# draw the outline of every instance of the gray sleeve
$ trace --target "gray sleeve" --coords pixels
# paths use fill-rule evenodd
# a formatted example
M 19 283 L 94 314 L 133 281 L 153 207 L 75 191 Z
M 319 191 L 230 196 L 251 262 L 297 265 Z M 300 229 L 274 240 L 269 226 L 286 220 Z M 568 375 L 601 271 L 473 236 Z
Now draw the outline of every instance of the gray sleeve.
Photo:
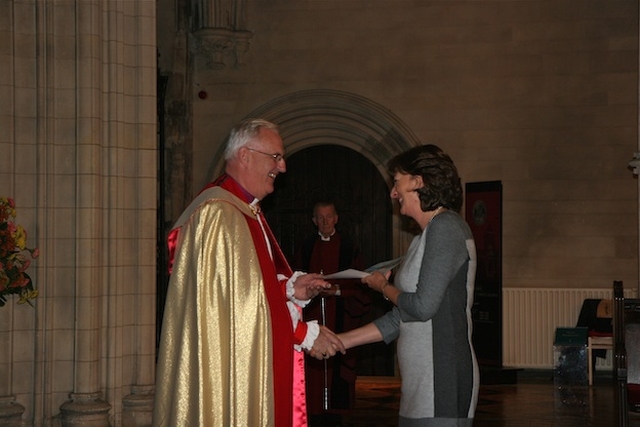
M 447 288 L 463 266 L 467 263 L 469 257 L 466 245 L 466 235 L 462 219 L 456 213 L 446 212 L 435 217 L 426 230 L 425 248 L 418 281 L 416 292 L 402 292 L 398 298 L 398 305 L 402 321 L 426 321 L 432 318 L 437 312 Z
M 373 322 L 375 326 L 379 329 L 383 337 L 383 341 L 387 344 L 393 341 L 399 336 L 400 316 L 398 308 L 394 306 L 394 308 Z

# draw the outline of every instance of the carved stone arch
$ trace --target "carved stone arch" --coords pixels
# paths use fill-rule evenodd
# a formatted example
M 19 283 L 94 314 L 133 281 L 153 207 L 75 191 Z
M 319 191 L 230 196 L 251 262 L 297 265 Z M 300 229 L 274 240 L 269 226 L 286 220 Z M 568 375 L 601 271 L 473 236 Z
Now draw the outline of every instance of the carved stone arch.
M 288 155 L 308 147 L 321 144 L 335 144 L 345 146 L 359 152 L 372 162 L 382 175 L 386 175 L 386 162 L 395 155 L 419 144 L 418 140 L 410 129 L 395 115 L 388 109 L 369 99 L 352 93 L 335 90 L 320 89 L 295 92 L 275 99 L 253 111 L 246 117 L 260 117 L 278 124 Z
M 345 146 L 360 153 L 371 161 L 382 175 L 386 175 L 386 164 L 391 157 L 419 144 L 418 139 L 402 121 L 388 109 L 369 99 L 352 93 L 335 90 L 321 89 L 295 92 L 275 99 L 252 111 L 247 117 L 262 118 L 278 124 L 288 156 L 307 147 L 323 144 L 333 144 Z M 220 173 L 223 168 L 222 148 L 216 157 L 219 161 L 215 168 Z
M 413 133 L 391 110 L 371 100 L 355 94 L 336 90 L 306 90 L 285 95 L 268 102 L 246 116 L 266 119 L 278 125 L 286 149 L 288 170 L 276 185 L 277 189 L 263 204 L 269 222 L 277 236 L 285 254 L 290 253 L 301 235 L 304 223 L 310 224 L 308 202 L 315 190 L 330 189 L 341 208 L 339 229 L 348 228 L 361 246 L 363 260 L 377 262 L 388 256 L 395 257 L 404 254 L 414 234 L 403 230 L 401 216 L 392 212 L 394 207 L 384 186 L 389 184 L 386 165 L 392 157 L 420 143 Z M 360 375 L 394 375 L 394 347 L 379 345 L 369 347 L 358 355 L 357 370 Z M 385 313 L 389 308 L 380 296 L 376 295 L 363 321 L 368 322 Z M 343 182 L 342 191 L 331 184 L 337 182 L 317 170 L 314 165 L 331 164 L 332 174 L 340 176 L 339 181 Z M 340 156 L 341 161 L 330 162 L 329 153 Z M 357 183 L 356 175 L 368 178 Z M 319 187 L 307 187 L 308 182 L 312 182 Z M 304 177 L 299 176 L 301 168 L 305 168 Z M 295 176 L 296 185 L 287 181 Z M 370 199 L 362 194 L 371 194 Z M 353 202 L 348 204 L 345 198 Z
M 278 125 L 288 156 L 307 148 L 319 145 L 337 145 L 349 148 L 359 153 L 369 160 L 383 177 L 387 176 L 386 163 L 394 156 L 408 149 L 420 144 L 416 136 L 398 117 L 385 107 L 365 97 L 344 91 L 325 89 L 316 89 L 295 92 L 275 99 L 254 110 L 246 116 L 266 119 Z M 398 215 L 393 215 L 393 254 L 402 255 L 410 242 L 412 234 L 401 230 L 404 228 Z M 215 158 L 220 159 L 215 169 L 221 173 L 224 165 L 222 149 Z
M 365 97 L 350 92 L 328 89 L 315 89 L 295 92 L 276 98 L 247 114 L 246 118 L 253 117 L 266 119 L 278 125 L 288 156 L 309 147 L 326 144 L 343 146 L 358 152 L 370 161 L 383 177 L 387 176 L 386 163 L 395 155 L 420 144 L 414 133 L 394 114 L 387 108 Z M 412 233 L 404 231 L 405 227 L 398 215 L 393 215 L 393 255 L 403 254 L 411 241 Z M 217 156 L 218 162 L 214 169 L 221 173 L 224 167 L 223 146 Z

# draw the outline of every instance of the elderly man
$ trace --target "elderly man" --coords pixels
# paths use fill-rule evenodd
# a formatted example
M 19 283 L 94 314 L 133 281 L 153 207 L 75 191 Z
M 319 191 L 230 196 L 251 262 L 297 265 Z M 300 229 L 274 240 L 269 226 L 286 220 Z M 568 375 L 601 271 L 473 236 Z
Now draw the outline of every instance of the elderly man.
M 303 349 L 318 359 L 327 358 L 345 349 L 331 330 L 312 322 L 302 322 L 301 309 L 321 290 L 331 286 L 317 274 L 293 273 L 260 210 L 259 201 L 274 191 L 275 178 L 286 171 L 283 142 L 275 125 L 259 118 L 241 121 L 230 133 L 225 152 L 226 168 L 224 174 L 205 188 L 180 217 L 169 237 L 170 266 L 171 274 L 164 315 L 158 365 L 153 426 L 307 426 L 306 416 Z

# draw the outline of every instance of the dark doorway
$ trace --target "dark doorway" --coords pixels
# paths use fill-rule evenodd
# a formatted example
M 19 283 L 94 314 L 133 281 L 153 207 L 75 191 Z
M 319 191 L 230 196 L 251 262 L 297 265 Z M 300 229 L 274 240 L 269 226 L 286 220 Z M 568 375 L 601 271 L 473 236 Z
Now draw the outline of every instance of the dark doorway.
M 383 176 L 363 155 L 346 147 L 334 145 L 320 145 L 305 149 L 287 157 L 287 173 L 279 176 L 275 192 L 264 200 L 262 206 L 268 221 L 280 243 L 286 256 L 291 260 L 301 240 L 317 230 L 310 219 L 313 205 L 320 197 L 334 200 L 339 211 L 339 222 L 337 228 L 351 237 L 360 247 L 364 263 L 368 266 L 392 258 L 392 209 L 388 186 Z M 357 373 L 361 375 L 389 376 L 394 375 L 394 346 L 382 343 L 359 347 Z M 365 321 L 373 320 L 392 308 L 379 294 L 372 292 L 374 301 Z

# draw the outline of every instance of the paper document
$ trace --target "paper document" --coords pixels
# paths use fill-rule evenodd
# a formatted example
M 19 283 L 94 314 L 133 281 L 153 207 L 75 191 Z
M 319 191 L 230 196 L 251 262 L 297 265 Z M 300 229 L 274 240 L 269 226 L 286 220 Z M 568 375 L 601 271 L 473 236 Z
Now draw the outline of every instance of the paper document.
M 371 273 L 375 271 L 379 271 L 383 273 L 393 269 L 399 265 L 403 261 L 403 256 L 390 260 L 381 262 L 374 265 L 366 269 L 365 271 Z
M 336 273 L 325 275 L 324 274 L 322 278 L 326 280 L 335 279 L 355 279 L 364 277 L 370 275 L 371 273 L 366 272 L 353 269 L 348 269 Z
M 394 268 L 400 264 L 403 258 L 402 256 L 398 258 L 378 263 L 368 268 L 364 271 L 357 270 L 353 269 L 349 269 L 345 270 L 335 273 L 323 276 L 324 280 L 337 279 L 357 279 L 362 278 L 369 275 L 375 271 L 379 271 L 383 274 Z

